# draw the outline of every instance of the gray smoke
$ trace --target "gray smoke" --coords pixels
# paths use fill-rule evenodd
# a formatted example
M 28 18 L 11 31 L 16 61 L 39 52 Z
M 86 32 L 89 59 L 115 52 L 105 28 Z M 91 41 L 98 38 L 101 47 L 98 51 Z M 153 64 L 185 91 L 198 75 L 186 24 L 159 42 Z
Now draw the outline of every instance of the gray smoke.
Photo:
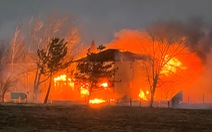
M 156 22 L 152 25 L 147 28 L 147 30 L 149 33 L 153 32 L 157 34 L 155 35 L 160 35 L 160 37 L 172 38 L 183 37 L 183 36 L 187 38 L 188 39 L 186 43 L 186 44 L 192 52 L 195 52 L 201 59 L 203 63 L 207 63 L 207 55 L 210 53 L 212 45 L 212 30 L 211 25 L 205 22 L 204 22 L 203 18 L 199 17 L 195 17 L 186 22 L 174 21 L 158 21 Z

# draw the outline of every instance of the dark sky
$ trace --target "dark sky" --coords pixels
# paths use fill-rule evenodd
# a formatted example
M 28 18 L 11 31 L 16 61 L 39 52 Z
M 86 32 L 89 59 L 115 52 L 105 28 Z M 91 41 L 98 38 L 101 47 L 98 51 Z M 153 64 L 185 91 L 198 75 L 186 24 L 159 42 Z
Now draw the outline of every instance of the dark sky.
M 106 43 L 111 41 L 114 33 L 122 29 L 141 29 L 150 24 L 161 19 L 162 21 L 171 20 L 186 21 L 193 17 L 201 17 L 207 22 L 212 22 L 212 0 L 0 0 L 0 38 L 6 38 L 12 35 L 12 33 L 15 29 L 16 25 L 21 23 L 34 16 L 44 15 L 44 16 L 54 11 L 60 14 L 72 14 L 78 25 L 80 29 L 82 40 L 88 43 L 95 39 L 99 43 Z

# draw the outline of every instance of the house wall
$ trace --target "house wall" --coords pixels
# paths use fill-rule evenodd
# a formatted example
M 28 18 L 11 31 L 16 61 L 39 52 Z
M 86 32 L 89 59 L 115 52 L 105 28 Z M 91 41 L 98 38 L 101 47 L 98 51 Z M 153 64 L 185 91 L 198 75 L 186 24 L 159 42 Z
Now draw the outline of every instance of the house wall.
M 116 79 L 115 86 L 115 91 L 117 94 L 119 99 L 126 98 L 130 99 L 131 98 L 137 100 L 139 100 L 139 93 L 140 89 L 146 91 L 148 88 L 146 84 L 145 70 L 143 65 L 142 62 L 143 61 L 139 61 L 135 60 L 136 61 L 119 61 L 115 62 L 115 67 L 118 67 L 118 70 L 115 75 L 115 81 Z
M 115 62 L 115 67 L 118 67 L 118 70 L 115 74 L 115 91 L 118 95 L 118 98 L 122 98 L 128 96 L 126 97 L 130 97 L 130 83 L 133 79 L 133 63 L 135 62 L 129 61 L 119 61 Z

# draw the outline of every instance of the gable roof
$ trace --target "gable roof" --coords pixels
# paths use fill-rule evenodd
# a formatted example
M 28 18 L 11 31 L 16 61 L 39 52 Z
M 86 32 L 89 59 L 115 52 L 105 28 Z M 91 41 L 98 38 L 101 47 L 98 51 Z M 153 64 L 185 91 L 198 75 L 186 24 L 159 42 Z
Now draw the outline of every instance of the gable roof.
M 148 57 L 146 55 L 138 54 L 133 53 L 128 51 L 122 51 L 118 49 L 109 49 L 102 51 L 98 53 L 94 53 L 92 58 L 95 58 L 94 62 L 95 61 L 131 61 L 140 60 L 144 60 Z M 80 61 L 85 61 L 89 59 L 86 57 L 82 58 L 74 61 L 77 61 L 75 62 Z

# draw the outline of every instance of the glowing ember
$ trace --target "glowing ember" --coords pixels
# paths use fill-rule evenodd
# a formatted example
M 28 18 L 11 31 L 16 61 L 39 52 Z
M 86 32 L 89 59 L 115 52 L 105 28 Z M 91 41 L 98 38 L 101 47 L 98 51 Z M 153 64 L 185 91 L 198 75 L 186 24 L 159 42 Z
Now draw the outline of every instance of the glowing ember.
M 89 90 L 85 88 L 81 87 L 80 90 L 80 94 L 86 96 L 84 95 L 89 95 Z
M 88 91 L 89 84 L 87 83 L 83 84 L 82 84 L 80 88 L 80 94 L 84 96 L 90 95 L 89 94 L 89 89 Z
M 149 93 L 148 89 L 146 92 L 146 93 L 142 90 L 140 89 L 139 97 L 143 100 L 147 100 L 146 101 L 148 100 L 146 95 L 150 94 Z
M 55 78 L 54 79 L 55 82 L 60 81 L 66 81 L 66 75 L 61 75 Z
M 106 82 L 103 83 L 99 86 L 106 88 L 108 87 L 108 83 Z
M 89 100 L 89 104 L 99 104 L 107 102 L 106 101 L 102 99 L 94 98 L 96 99 Z
M 173 73 L 176 73 L 178 69 L 181 69 L 182 70 L 187 68 L 184 66 L 183 65 L 177 58 L 173 57 L 174 58 L 171 58 L 163 68 L 161 72 L 159 73 L 166 75 L 166 76 Z M 167 54 L 165 57 L 165 61 L 169 59 L 169 57 Z

